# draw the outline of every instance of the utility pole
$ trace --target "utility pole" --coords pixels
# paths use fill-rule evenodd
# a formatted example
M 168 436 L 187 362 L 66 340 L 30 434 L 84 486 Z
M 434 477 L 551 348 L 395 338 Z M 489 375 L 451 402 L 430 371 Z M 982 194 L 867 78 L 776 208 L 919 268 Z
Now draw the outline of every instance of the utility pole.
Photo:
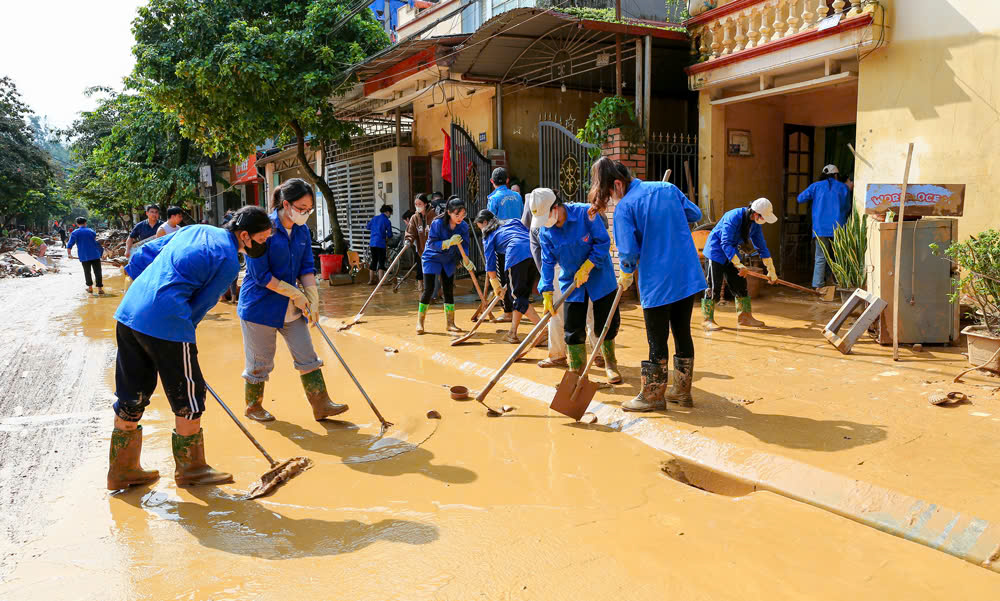
M 391 19 L 391 5 L 390 0 L 384 0 L 384 18 L 385 16 L 384 28 L 387 35 L 391 38 L 392 34 Z
M 615 39 L 616 61 L 616 84 L 615 91 L 616 95 L 621 96 L 623 84 L 622 62 L 621 34 L 616 34 Z M 616 21 L 620 23 L 622 17 L 621 4 L 621 0 L 615 0 L 615 15 Z

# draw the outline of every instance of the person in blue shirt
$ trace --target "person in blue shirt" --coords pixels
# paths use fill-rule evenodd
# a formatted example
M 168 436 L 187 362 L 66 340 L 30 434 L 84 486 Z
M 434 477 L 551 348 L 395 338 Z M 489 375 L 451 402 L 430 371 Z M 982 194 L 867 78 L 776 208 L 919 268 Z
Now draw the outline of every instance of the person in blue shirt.
M 458 248 L 460 244 L 467 257 L 470 250 L 470 230 L 465 218 L 467 213 L 465 204 L 460 198 L 453 198 L 448 201 L 444 211 L 434 219 L 430 226 L 427 241 L 421 257 L 424 281 L 424 285 L 418 308 L 418 319 L 415 332 L 420 335 L 425 333 L 425 321 L 427 309 L 433 295 L 436 276 L 441 280 L 447 326 L 447 331 L 457 333 L 464 331 L 455 324 L 454 287 L 454 276 L 456 267 L 462 260 L 462 256 Z M 462 265 L 475 277 L 474 266 L 470 260 L 466 260 Z
M 637 396 L 621 405 L 625 411 L 648 411 L 665 409 L 667 401 L 693 407 L 691 389 L 694 361 L 694 349 L 690 326 L 695 297 L 706 289 L 707 285 L 690 231 L 689 223 L 699 221 L 703 213 L 675 185 L 663 182 L 645 182 L 631 176 L 627 168 L 604 157 L 593 163 L 591 176 L 592 186 L 589 196 L 592 207 L 603 213 L 610 199 L 616 201 L 613 222 L 615 243 L 618 251 L 620 267 L 619 286 L 626 291 L 637 278 L 648 344 L 648 359 L 641 364 L 641 385 Z M 670 355 L 668 344 L 671 332 L 674 342 L 673 365 L 674 382 L 671 391 L 665 392 L 669 377 L 668 362 Z
M 754 318 L 745 278 L 745 267 L 739 258 L 738 247 L 749 241 L 758 252 L 767 269 L 767 275 L 772 285 L 778 278 L 773 259 L 764 239 L 762 227 L 764 223 L 773 223 L 777 221 L 771 202 L 765 198 L 758 198 L 748 206 L 726 212 L 710 233 L 702 253 L 709 261 L 709 287 L 702 301 L 703 327 L 708 332 L 722 329 L 714 320 L 715 306 L 721 298 L 723 279 L 736 299 L 739 327 L 763 327 L 764 323 Z
M 388 204 L 383 204 L 378 215 L 374 216 L 367 224 L 367 228 L 370 232 L 370 244 L 371 260 L 369 270 L 369 285 L 375 285 L 384 277 L 384 273 L 387 268 L 387 244 L 392 235 L 392 227 L 390 219 L 394 209 Z
M 540 275 L 533 261 L 530 245 L 530 231 L 519 219 L 499 220 L 490 210 L 481 210 L 477 216 L 475 222 L 482 232 L 487 276 L 496 296 L 502 296 L 505 291 L 497 272 L 501 269 L 499 257 L 506 256 L 507 280 L 513 290 L 513 313 L 510 330 L 504 335 L 503 340 L 513 344 L 520 343 L 517 332 L 522 317 L 526 315 L 537 324 L 539 316 L 530 304 L 530 297 Z
M 206 385 L 199 365 L 195 332 L 198 325 L 237 273 L 239 252 L 252 256 L 266 251 L 272 225 L 265 212 L 257 206 L 246 206 L 224 229 L 206 225 L 192 225 L 170 236 L 156 239 L 137 249 L 124 271 L 133 281 L 114 315 L 116 321 L 117 355 L 115 377 L 114 429 L 111 438 L 107 484 L 110 491 L 155 481 L 160 475 L 156 470 L 144 470 L 141 466 L 142 429 L 139 422 L 159 380 L 175 417 L 175 428 L 172 439 L 176 483 L 180 486 L 232 482 L 232 475 L 212 469 L 205 461 L 204 435 L 200 425 L 200 418 L 205 409 Z
M 566 203 L 556 196 L 551 208 L 539 207 L 537 212 L 533 209 L 532 227 L 541 227 L 539 238 L 542 260 L 541 278 L 538 288 L 542 294 L 544 310 L 553 315 L 557 312 L 553 309 L 554 272 L 557 263 L 561 269 L 558 281 L 562 295 L 575 283 L 577 287 L 566 299 L 563 318 L 569 370 L 582 373 L 586 360 L 587 315 L 588 299 L 593 303 L 594 331 L 601 332 L 610 319 L 610 328 L 601 348 L 609 383 L 621 383 L 623 379 L 619 371 L 615 353 L 615 341 L 620 325 L 620 312 L 618 308 L 611 312 L 617 287 L 610 252 L 611 241 L 606 227 L 586 203 Z
M 131 258 L 134 246 L 156 236 L 158 230 L 162 223 L 159 219 L 159 208 L 156 204 L 151 204 L 146 207 L 146 213 L 147 219 L 138 223 L 134 226 L 126 240 L 126 247 L 125 249 L 126 257 Z
M 314 198 L 311 185 L 299 178 L 291 178 L 275 188 L 272 198 L 272 212 L 269 217 L 275 231 L 268 243 L 267 252 L 257 257 L 248 256 L 246 273 L 240 291 L 237 309 L 244 341 L 245 367 L 242 376 L 245 381 L 246 416 L 256 421 L 267 422 L 276 419 L 262 405 L 265 383 L 274 367 L 277 333 L 281 334 L 292 356 L 295 369 L 299 371 L 306 398 L 312 408 L 314 419 L 318 421 L 341 414 L 348 410 L 348 405 L 334 403 L 329 396 L 321 368 L 323 364 L 313 346 L 308 324 L 319 320 L 319 295 L 311 243 L 312 237 L 306 222 L 313 210 Z
M 847 185 L 838 179 L 839 170 L 835 165 L 831 164 L 824 167 L 820 178 L 797 196 L 797 203 L 811 203 L 813 236 L 815 240 L 814 265 L 812 286 L 817 289 L 825 285 L 827 275 L 830 271 L 823 248 L 832 253 L 833 230 L 847 222 L 851 212 L 851 194 Z
M 494 191 L 488 196 L 487 210 L 494 214 L 498 220 L 520 219 L 523 213 L 524 205 L 522 197 L 518 192 L 508 188 L 509 176 L 505 168 L 499 167 L 492 172 L 491 181 Z M 512 292 L 507 278 L 506 259 L 504 254 L 500 253 L 497 258 L 498 262 L 497 266 L 501 285 L 507 289 L 503 301 L 504 315 L 498 322 L 508 322 L 512 321 L 513 301 Z
M 84 217 L 77 217 L 76 222 L 79 227 L 72 232 L 66 245 L 68 258 L 73 260 L 72 248 L 77 245 L 78 251 L 78 256 L 84 272 L 87 293 L 93 293 L 93 285 L 96 281 L 99 296 L 104 294 L 101 260 L 104 250 L 97 242 L 95 232 L 86 226 L 88 220 Z

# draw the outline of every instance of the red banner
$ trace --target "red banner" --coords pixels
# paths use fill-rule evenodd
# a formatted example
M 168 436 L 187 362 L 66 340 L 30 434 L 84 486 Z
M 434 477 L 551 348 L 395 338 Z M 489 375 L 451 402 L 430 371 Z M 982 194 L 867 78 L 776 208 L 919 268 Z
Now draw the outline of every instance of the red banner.
M 451 139 L 447 132 L 443 129 L 441 130 L 444 135 L 444 145 L 442 161 L 441 174 L 443 180 L 445 181 L 452 182 L 451 163 L 450 157 L 451 153 Z
M 238 185 L 250 183 L 257 181 L 258 177 L 256 166 L 256 154 L 250 154 L 241 164 L 232 166 L 232 178 L 231 185 Z

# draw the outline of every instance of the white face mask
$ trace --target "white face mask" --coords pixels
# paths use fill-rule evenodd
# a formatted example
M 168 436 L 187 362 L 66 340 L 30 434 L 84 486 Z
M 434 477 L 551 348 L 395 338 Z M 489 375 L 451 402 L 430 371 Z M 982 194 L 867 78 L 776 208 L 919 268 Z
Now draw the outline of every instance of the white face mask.
M 311 211 L 303 213 L 294 207 L 290 205 L 285 211 L 286 215 L 297 225 L 304 225 L 307 221 Z

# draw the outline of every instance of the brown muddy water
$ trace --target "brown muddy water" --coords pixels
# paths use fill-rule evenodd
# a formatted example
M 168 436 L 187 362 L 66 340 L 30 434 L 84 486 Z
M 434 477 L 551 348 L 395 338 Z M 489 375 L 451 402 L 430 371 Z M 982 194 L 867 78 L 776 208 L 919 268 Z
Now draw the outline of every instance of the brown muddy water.
M 517 407 L 511 414 L 489 420 L 476 402 L 450 400 L 448 387 L 460 383 L 476 390 L 486 379 L 457 376 L 428 357 L 384 351 L 383 346 L 352 333 L 334 334 L 335 322 L 325 328 L 385 417 L 397 425 L 379 439 L 377 421 L 318 334 L 313 335 L 334 400 L 352 405 L 341 421 L 314 422 L 286 348 L 279 341 L 276 368 L 265 390 L 265 406 L 278 420 L 267 425 L 244 421 L 274 458 L 307 455 L 317 464 L 263 500 L 243 501 L 235 499 L 268 465 L 210 398 L 204 422 L 208 462 L 235 475 L 232 486 L 179 489 L 173 483 L 169 441 L 173 418 L 159 390 L 144 417 L 144 467 L 159 469 L 163 477 L 152 486 L 113 495 L 103 489 L 112 416 L 110 400 L 113 299 L 84 298 L 75 280 L 59 274 L 43 290 L 56 309 L 28 290 L 2 297 L 43 321 L 12 319 L 0 333 L 22 344 L 20 352 L 4 346 L 2 413 L 3 490 L 30 490 L 8 506 L 9 544 L 2 557 L 9 568 L 0 584 L 0 599 L 374 599 L 697 599 L 990 598 L 1000 589 L 1000 575 L 774 494 L 731 488 L 718 495 L 680 482 L 660 470 L 666 456 L 608 427 L 578 425 L 507 389 L 502 402 Z M 198 329 L 199 357 L 207 380 L 234 409 L 242 406 L 242 345 L 234 306 L 218 305 Z M 83 400 L 59 414 L 59 391 L 77 391 Z M 326 307 L 339 305 L 345 292 L 323 290 Z M 50 357 L 39 371 L 23 369 L 31 357 Z M 9 384 L 19 370 L 30 372 L 25 383 Z M 35 461 L 49 466 L 41 474 L 30 468 Z M 429 410 L 441 412 L 442 420 L 427 419 Z M 338 310 L 350 315 L 360 303 Z M 63 317 L 44 317 L 58 308 Z

